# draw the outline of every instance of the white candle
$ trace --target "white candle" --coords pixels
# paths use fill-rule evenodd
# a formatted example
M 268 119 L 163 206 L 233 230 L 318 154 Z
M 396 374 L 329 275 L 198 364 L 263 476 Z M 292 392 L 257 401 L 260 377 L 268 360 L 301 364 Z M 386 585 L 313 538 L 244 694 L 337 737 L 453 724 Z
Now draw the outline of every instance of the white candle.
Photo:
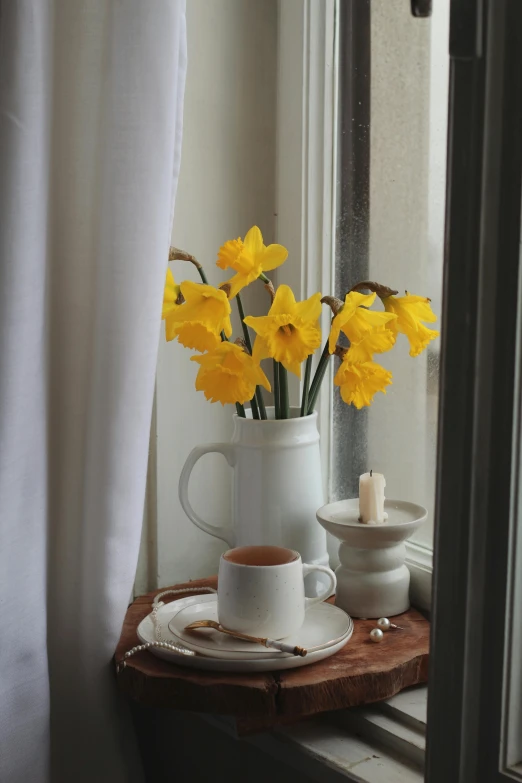
M 359 494 L 360 522 L 367 524 L 382 524 L 387 520 L 387 515 L 384 511 L 384 490 L 386 483 L 383 474 L 371 472 L 362 474 L 359 481 Z

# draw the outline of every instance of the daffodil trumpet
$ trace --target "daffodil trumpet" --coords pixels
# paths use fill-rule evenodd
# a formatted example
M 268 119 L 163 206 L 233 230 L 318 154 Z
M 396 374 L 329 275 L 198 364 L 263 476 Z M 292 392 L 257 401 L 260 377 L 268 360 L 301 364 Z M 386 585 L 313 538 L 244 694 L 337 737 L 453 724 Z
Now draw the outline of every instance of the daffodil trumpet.
M 341 360 L 333 380 L 344 402 L 362 408 L 371 405 L 377 392 L 385 393 L 392 380 L 392 374 L 376 361 L 375 357 L 392 349 L 401 334 L 408 339 L 411 357 L 417 357 L 440 334 L 430 326 L 437 320 L 428 298 L 407 292 L 401 297 L 395 289 L 372 281 L 359 281 L 342 299 L 317 293 L 298 302 L 289 286 L 282 284 L 276 288 L 265 273 L 281 266 L 288 256 L 287 248 L 277 244 L 265 245 L 261 231 L 255 225 L 245 235 L 225 242 L 219 250 L 216 264 L 222 270 L 232 270 L 234 275 L 216 287 L 209 284 L 203 267 L 194 256 L 178 248 L 170 247 L 169 260 L 190 262 L 197 270 L 201 283 L 185 280 L 178 284 L 168 268 L 162 310 L 167 342 L 174 340 L 199 353 L 191 358 L 199 365 L 195 387 L 212 403 L 235 404 L 238 416 L 245 417 L 244 403 L 250 401 L 252 419 L 267 420 L 267 413 L 262 389 L 273 390 L 262 368 L 265 359 L 272 359 L 274 407 L 275 419 L 285 419 L 290 415 L 288 371 L 301 381 L 301 417 L 311 414 L 314 410 L 331 354 Z M 245 315 L 241 294 L 242 289 L 258 280 L 262 282 L 270 295 L 270 309 L 264 317 Z M 321 304 L 328 304 L 332 313 L 332 319 L 315 373 L 312 378 L 313 356 L 322 344 L 320 322 Z M 232 341 L 231 301 L 236 297 L 243 338 Z M 373 309 L 376 300 L 382 303 L 382 309 Z M 255 332 L 255 342 L 251 337 L 250 328 Z
M 260 366 L 256 364 L 248 352 L 241 345 L 227 341 L 221 343 L 214 350 L 202 355 L 194 356 L 190 359 L 200 365 L 196 380 L 196 389 L 204 392 L 206 398 L 212 402 L 219 402 L 223 405 L 238 402 L 243 403 L 252 399 L 256 385 L 262 385 L 270 392 L 271 387 L 268 379 Z

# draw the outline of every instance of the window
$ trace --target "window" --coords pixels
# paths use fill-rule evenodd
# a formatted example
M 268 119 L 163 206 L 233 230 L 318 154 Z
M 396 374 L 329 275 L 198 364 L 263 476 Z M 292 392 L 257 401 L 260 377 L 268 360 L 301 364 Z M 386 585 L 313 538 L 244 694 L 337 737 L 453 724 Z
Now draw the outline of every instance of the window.
M 431 19 L 414 19 L 407 0 L 328 0 L 318 3 L 271 1 L 241 10 L 198 13 L 198 4 L 189 7 L 189 45 L 218 36 L 229 55 L 217 66 L 205 55 L 197 56 L 188 71 L 183 156 L 173 242 L 190 250 L 205 263 L 212 283 L 220 280 L 213 263 L 215 249 L 238 226 L 259 222 L 263 232 L 289 247 L 290 258 L 276 283 L 285 281 L 301 299 L 317 292 L 343 294 L 356 281 L 367 278 L 432 296 L 434 311 L 440 312 L 444 208 L 448 65 L 447 48 L 449 0 L 438 0 Z M 426 593 L 430 583 L 438 392 L 438 340 L 419 358 L 411 360 L 405 339 L 383 362 L 395 375 L 387 396 L 379 395 L 370 410 L 358 412 L 342 403 L 333 387 L 333 363 L 319 400 L 325 498 L 356 496 L 358 476 L 370 465 L 386 474 L 389 495 L 425 504 L 431 518 L 410 553 L 413 562 L 421 561 Z M 186 519 L 177 499 L 177 480 L 187 454 L 198 443 L 227 440 L 231 430 L 230 411 L 217 409 L 193 392 L 193 378 L 177 346 L 161 342 L 148 503 L 138 578 L 138 592 L 215 571 L 223 543 L 199 532 Z M 209 493 L 198 499 L 200 515 L 225 525 L 230 513 L 230 472 L 224 461 L 214 459 L 205 479 Z M 231 40 L 251 28 L 260 29 L 256 47 L 232 47 Z M 236 115 L 245 95 L 257 97 L 247 115 Z M 266 303 L 252 295 L 247 308 L 262 313 Z M 290 394 L 296 402 L 300 396 L 298 380 L 290 377 Z M 190 408 L 190 425 L 179 422 L 179 409 Z M 323 333 L 329 329 L 330 315 L 325 306 L 322 319 Z M 335 566 L 337 544 L 331 539 L 328 550 Z M 209 463 L 204 459 L 196 469 L 201 479 Z M 227 183 L 227 201 L 219 201 L 223 181 Z M 204 233 L 199 230 L 201 215 L 207 216 Z
M 430 19 L 414 19 L 406 2 L 391 0 L 347 0 L 340 4 L 339 175 L 336 267 L 335 283 L 337 296 L 343 296 L 358 280 L 374 280 L 404 292 L 404 288 L 431 298 L 435 314 L 441 314 L 448 88 L 448 66 L 449 0 L 437 0 Z M 357 496 L 359 475 L 371 468 L 385 474 L 388 497 L 411 500 L 428 507 L 429 521 L 417 534 L 417 543 L 432 547 L 435 490 L 439 361 L 440 339 L 435 340 L 421 356 L 412 361 L 406 339 L 400 339 L 393 351 L 377 360 L 393 372 L 394 380 L 386 395 L 377 394 L 371 407 L 360 411 L 345 405 L 338 395 L 334 395 L 333 462 L 331 493 L 334 499 Z
M 517 0 L 435 0 L 431 19 L 413 19 L 409 0 L 277 0 L 248 4 L 241 0 L 214 11 L 210 0 L 198 19 L 197 4 L 188 4 L 189 35 L 200 52 L 189 74 L 184 153 L 178 202 L 176 241 L 202 257 L 212 252 L 239 218 L 248 226 L 261 214 L 262 228 L 290 247 L 290 259 L 281 277 L 301 299 L 317 291 L 342 294 L 363 277 L 431 296 L 436 314 L 441 313 L 448 76 L 453 80 L 450 123 L 453 154 L 448 167 L 452 193 L 446 230 L 446 302 L 444 412 L 439 460 L 434 629 L 428 732 L 427 780 L 521 780 L 521 540 L 521 292 L 519 267 L 522 112 L 522 4 Z M 382 360 L 394 372 L 394 386 L 367 411 L 357 412 L 341 404 L 326 382 L 319 403 L 325 491 L 332 499 L 356 495 L 358 475 L 371 466 L 386 473 L 389 495 L 421 502 L 434 520 L 437 413 L 439 393 L 439 341 L 419 359 L 410 360 L 406 343 Z M 223 544 L 200 533 L 186 521 L 177 501 L 177 480 L 187 452 L 199 442 L 226 440 L 230 432 L 230 412 L 218 415 L 192 393 L 192 379 L 181 375 L 172 349 L 159 355 L 157 409 L 159 444 L 153 439 L 151 511 L 143 534 L 148 567 L 138 591 L 214 572 Z M 226 521 L 229 507 L 227 466 L 218 463 L 198 500 L 218 525 Z M 410 564 L 423 564 L 429 586 L 432 531 L 427 526 L 410 550 Z M 250 114 L 237 118 L 238 95 L 248 95 Z M 216 37 L 227 57 L 214 58 Z M 451 12 L 452 58 L 447 55 Z M 322 331 L 327 331 L 330 318 L 325 308 Z M 227 200 L 222 199 L 221 179 L 227 183 Z M 191 415 L 179 422 L 183 405 Z M 297 380 L 290 392 L 298 400 Z

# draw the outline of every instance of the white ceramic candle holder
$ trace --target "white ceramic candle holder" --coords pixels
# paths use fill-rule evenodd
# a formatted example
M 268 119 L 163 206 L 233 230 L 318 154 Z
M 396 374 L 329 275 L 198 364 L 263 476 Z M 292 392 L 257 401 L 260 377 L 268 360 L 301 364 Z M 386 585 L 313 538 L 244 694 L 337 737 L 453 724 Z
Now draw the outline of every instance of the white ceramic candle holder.
M 405 612 L 409 607 L 409 592 L 410 574 L 405 562 L 406 554 L 405 541 L 427 520 L 427 510 L 423 507 L 409 502 L 397 500 L 386 500 L 384 506 L 389 518 L 385 524 L 373 525 L 359 522 L 359 498 L 328 503 L 317 511 L 317 519 L 324 528 L 341 542 L 339 550 L 340 564 L 336 571 L 337 581 L 336 604 L 353 617 L 376 618 L 393 616 Z

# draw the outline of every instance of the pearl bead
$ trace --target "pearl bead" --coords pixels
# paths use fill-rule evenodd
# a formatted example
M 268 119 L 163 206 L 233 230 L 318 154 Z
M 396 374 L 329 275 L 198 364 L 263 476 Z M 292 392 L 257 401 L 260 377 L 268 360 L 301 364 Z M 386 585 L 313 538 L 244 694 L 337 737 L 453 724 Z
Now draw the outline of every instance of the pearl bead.
M 377 626 L 383 631 L 387 631 L 391 628 L 391 623 L 389 619 L 387 618 L 381 618 L 377 620 Z
M 370 633 L 370 637 L 372 641 L 377 643 L 382 641 L 384 637 L 384 635 L 381 629 L 379 628 L 373 628 Z

